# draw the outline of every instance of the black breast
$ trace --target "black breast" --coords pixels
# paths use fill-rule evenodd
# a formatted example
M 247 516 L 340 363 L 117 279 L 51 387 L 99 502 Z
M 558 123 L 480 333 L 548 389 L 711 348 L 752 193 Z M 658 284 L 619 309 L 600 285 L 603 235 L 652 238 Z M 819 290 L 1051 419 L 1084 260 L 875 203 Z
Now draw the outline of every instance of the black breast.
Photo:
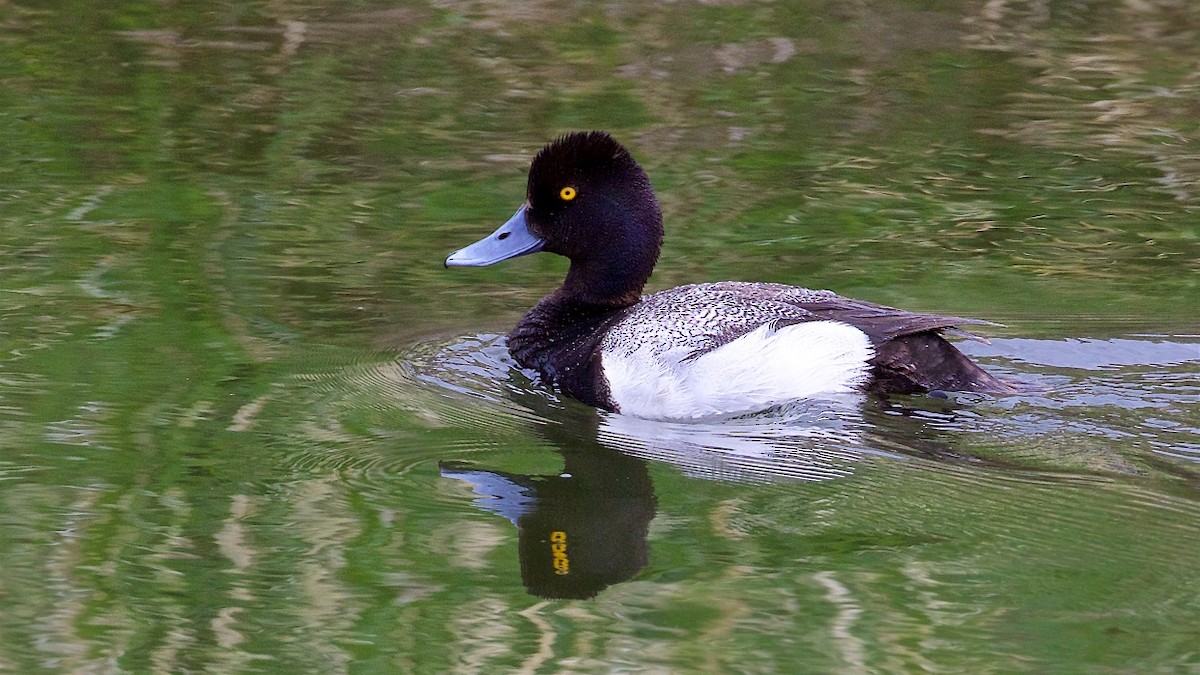
M 626 314 L 627 308 L 612 309 L 565 300 L 557 294 L 552 294 L 538 303 L 525 315 L 508 336 L 508 348 L 514 359 L 522 366 L 536 370 L 549 382 L 573 397 L 589 405 L 615 411 L 617 407 L 610 395 L 609 387 L 601 367 L 600 344 L 607 329 Z

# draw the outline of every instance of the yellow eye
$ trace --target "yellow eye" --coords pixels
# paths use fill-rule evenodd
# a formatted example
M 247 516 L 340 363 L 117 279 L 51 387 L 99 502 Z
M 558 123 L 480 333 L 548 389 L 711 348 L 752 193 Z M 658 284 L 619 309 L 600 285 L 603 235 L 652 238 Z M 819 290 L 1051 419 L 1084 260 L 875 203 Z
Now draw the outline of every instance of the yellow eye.
M 565 201 L 569 201 L 573 200 L 576 196 L 577 192 L 573 187 L 568 186 L 561 189 L 559 194 L 561 199 Z

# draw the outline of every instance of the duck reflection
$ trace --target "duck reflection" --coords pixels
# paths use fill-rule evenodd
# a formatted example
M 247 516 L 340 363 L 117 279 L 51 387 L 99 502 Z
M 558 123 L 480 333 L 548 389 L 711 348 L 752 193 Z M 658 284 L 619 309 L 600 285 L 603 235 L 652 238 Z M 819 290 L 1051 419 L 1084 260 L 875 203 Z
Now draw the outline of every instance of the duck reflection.
M 550 475 L 523 475 L 483 468 L 460 462 L 441 462 L 441 475 L 469 483 L 478 497 L 474 503 L 482 509 L 509 519 L 517 528 L 522 582 L 531 594 L 546 598 L 589 599 L 606 587 L 629 579 L 648 564 L 648 527 L 656 512 L 656 499 L 646 460 L 609 450 L 595 441 L 595 432 L 573 433 L 567 425 L 554 424 L 546 426 L 543 435 L 554 443 L 565 464 L 561 473 Z
M 850 465 L 866 451 L 854 441 L 860 430 L 840 405 L 833 415 L 828 409 L 781 412 L 774 416 L 722 421 L 718 424 L 688 424 L 655 422 L 578 408 L 548 410 L 545 401 L 523 397 L 522 404 L 552 422 L 537 426 L 538 434 L 553 445 L 565 464 L 561 473 L 544 475 L 517 474 L 462 462 L 441 462 L 441 475 L 470 484 L 479 508 L 507 519 L 517 527 L 522 580 L 529 593 L 546 598 L 590 598 L 608 586 L 630 579 L 649 563 L 648 529 L 657 507 L 648 460 L 669 463 L 687 475 L 734 482 L 762 482 L 778 480 L 828 480 L 853 473 Z M 858 401 L 850 401 L 847 409 L 855 409 Z

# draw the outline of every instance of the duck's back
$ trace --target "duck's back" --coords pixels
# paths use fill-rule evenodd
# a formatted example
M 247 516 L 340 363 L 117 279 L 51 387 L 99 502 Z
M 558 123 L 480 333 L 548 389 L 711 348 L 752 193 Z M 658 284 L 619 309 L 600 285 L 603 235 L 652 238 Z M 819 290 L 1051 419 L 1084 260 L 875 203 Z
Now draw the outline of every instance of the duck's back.
M 838 297 L 834 293 L 778 284 L 739 282 L 721 282 L 681 286 L 647 295 L 629 309 L 623 318 L 608 330 L 601 344 L 603 351 L 624 354 L 640 351 L 660 358 L 677 360 L 694 359 L 736 339 L 763 325 L 773 323 L 783 325 L 819 320 L 816 315 L 803 306 L 807 303 L 827 302 Z

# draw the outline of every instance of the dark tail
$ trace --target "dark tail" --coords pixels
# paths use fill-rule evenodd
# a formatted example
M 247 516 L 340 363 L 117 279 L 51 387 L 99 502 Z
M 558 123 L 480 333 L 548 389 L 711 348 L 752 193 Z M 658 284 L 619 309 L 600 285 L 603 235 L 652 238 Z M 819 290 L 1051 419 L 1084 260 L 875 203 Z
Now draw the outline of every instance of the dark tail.
M 1013 393 L 1016 388 L 986 372 L 935 331 L 924 331 L 893 338 L 876 347 L 876 355 L 872 360 L 874 380 L 868 389 L 877 393 L 923 393 L 935 390 L 953 392 L 967 391 L 996 394 Z

